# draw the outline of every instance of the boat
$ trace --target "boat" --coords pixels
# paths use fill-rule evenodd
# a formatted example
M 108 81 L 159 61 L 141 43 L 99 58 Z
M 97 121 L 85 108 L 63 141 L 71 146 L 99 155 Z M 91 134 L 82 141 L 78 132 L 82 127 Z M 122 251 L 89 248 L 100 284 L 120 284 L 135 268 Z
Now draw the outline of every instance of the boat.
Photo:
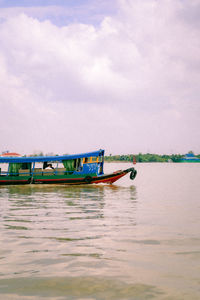
M 96 151 L 72 155 L 52 156 L 34 156 L 28 157 L 0 156 L 0 185 L 36 184 L 71 184 L 75 185 L 82 184 L 93 184 L 104 183 L 111 184 L 118 180 L 129 173 L 132 180 L 136 177 L 137 171 L 133 167 L 123 170 L 119 170 L 109 174 L 104 174 L 104 150 L 100 150 Z
M 181 160 L 180 162 L 186 163 L 184 162 L 189 163 L 200 163 L 200 159 L 197 157 L 192 153 L 187 153 Z

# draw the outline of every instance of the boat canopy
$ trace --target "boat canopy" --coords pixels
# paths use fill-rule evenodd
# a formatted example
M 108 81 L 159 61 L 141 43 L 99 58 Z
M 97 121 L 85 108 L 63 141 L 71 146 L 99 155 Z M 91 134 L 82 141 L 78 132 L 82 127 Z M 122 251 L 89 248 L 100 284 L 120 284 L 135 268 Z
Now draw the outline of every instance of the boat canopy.
M 58 156 L 45 156 L 27 157 L 0 157 L 0 163 L 22 163 L 41 162 L 54 162 L 70 160 L 80 158 L 93 157 L 104 156 L 104 150 L 101 150 L 100 148 L 100 150 L 92 152 L 83 153 L 79 154 L 68 155 Z

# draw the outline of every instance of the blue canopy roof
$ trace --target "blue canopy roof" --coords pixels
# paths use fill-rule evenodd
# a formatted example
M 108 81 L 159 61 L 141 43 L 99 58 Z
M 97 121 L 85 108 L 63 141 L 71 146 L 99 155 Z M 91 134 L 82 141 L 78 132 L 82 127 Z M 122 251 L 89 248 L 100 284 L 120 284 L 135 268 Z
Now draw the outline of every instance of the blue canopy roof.
M 68 155 L 58 156 L 45 156 L 27 157 L 0 157 L 0 163 L 19 163 L 38 162 L 48 162 L 68 160 L 72 159 L 95 156 L 104 155 L 104 150 L 101 150 L 100 148 L 100 150 L 92 152 L 83 153 L 79 154 Z

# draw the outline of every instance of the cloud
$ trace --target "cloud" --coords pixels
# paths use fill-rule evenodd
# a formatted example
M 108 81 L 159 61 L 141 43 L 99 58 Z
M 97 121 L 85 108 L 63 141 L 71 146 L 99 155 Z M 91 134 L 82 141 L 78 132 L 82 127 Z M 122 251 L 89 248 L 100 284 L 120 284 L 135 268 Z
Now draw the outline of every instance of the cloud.
M 88 151 L 97 148 L 106 148 L 108 152 L 120 153 L 145 152 L 185 152 L 192 149 L 200 153 L 199 115 L 200 111 L 199 92 L 199 55 L 200 31 L 192 17 L 199 8 L 198 1 L 147 1 L 136 1 L 120 0 L 117 14 L 104 17 L 99 25 L 78 23 L 72 23 L 65 26 L 58 26 L 49 20 L 42 20 L 23 14 L 6 15 L 0 26 L 0 108 L 3 113 L 1 130 L 2 150 L 9 149 L 25 153 L 38 149 L 48 152 L 53 151 L 57 153 Z
M 25 14 L 30 17 L 36 18 L 41 21 L 49 20 L 58 26 L 65 26 L 71 23 L 84 23 L 88 24 L 92 23 L 98 25 L 103 19 L 107 15 L 113 15 L 116 10 L 116 0 L 110 0 L 109 2 L 105 0 L 95 1 L 91 0 L 79 1 L 72 1 L 66 0 L 60 1 L 56 0 L 50 1 L 19 1 L 6 1 L 0 1 L 0 20 L 3 20 L 9 17 L 13 17 L 21 14 Z

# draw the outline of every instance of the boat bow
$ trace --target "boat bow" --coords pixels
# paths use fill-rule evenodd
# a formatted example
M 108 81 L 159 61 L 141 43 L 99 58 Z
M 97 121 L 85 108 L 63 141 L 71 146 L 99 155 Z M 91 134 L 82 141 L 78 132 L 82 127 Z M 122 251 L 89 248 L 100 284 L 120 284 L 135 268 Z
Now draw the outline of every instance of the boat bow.
M 119 170 L 114 172 L 110 174 L 106 174 L 99 176 L 95 178 L 91 178 L 90 184 L 91 183 L 106 183 L 111 184 L 115 182 L 119 179 L 126 175 L 126 174 L 130 173 L 130 179 L 133 180 L 134 180 L 137 174 L 137 172 L 134 167 L 129 168 L 124 170 Z

